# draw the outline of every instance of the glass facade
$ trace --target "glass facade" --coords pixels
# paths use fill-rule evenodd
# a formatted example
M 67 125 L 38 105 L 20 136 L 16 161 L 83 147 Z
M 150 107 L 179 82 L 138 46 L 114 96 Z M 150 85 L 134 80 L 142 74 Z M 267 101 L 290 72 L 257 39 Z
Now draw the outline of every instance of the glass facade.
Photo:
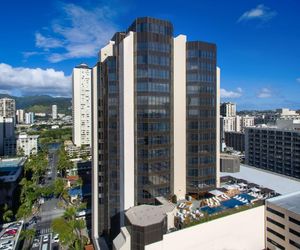
M 170 180 L 171 178 L 171 142 L 170 138 L 172 131 L 171 116 L 172 112 L 171 108 L 172 70 L 172 53 L 173 27 L 171 23 L 164 21 L 151 18 L 140 18 L 135 21 L 128 30 L 136 32 L 135 57 L 135 69 L 136 73 L 135 84 L 135 88 L 136 138 L 136 153 L 135 157 L 137 178 L 136 198 L 137 204 L 149 204 L 154 203 L 154 198 L 158 196 L 169 196 L 171 188 Z
M 162 196 L 167 197 L 171 196 L 174 163 L 173 158 L 173 94 L 174 90 L 173 81 L 173 27 L 170 22 L 151 18 L 137 18 L 125 33 L 116 33 L 112 39 L 114 42 L 112 54 L 99 63 L 99 77 L 98 109 L 99 121 L 98 127 L 99 173 L 99 209 L 100 232 L 108 233 L 113 238 L 118 233 L 121 223 L 120 217 L 123 199 L 121 190 L 122 181 L 120 165 L 120 118 L 120 100 L 122 96 L 119 91 L 122 83 L 119 62 L 123 55 L 119 55 L 120 43 L 130 31 L 134 31 L 134 91 L 133 95 L 134 103 L 134 155 L 134 204 L 155 204 L 155 197 Z M 181 58 L 186 61 L 186 165 L 187 192 L 194 192 L 216 186 L 216 45 L 199 42 L 189 42 L 186 44 L 187 58 Z
M 187 169 L 186 173 L 187 179 L 187 193 L 195 193 L 199 191 L 210 189 L 215 186 L 216 182 L 216 45 L 202 42 L 187 42 L 186 47 L 187 51 L 186 66 L 187 74 L 186 72 L 187 114 L 187 138 Z

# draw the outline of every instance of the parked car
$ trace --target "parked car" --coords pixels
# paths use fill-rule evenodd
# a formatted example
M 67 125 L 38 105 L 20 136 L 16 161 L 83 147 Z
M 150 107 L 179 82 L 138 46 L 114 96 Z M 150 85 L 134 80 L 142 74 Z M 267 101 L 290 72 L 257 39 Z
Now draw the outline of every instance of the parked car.
M 0 245 L 0 250 L 1 248 L 2 247 L 13 247 L 14 245 L 14 241 L 12 240 L 5 240 L 1 242 Z
M 13 235 L 12 235 L 4 233 L 0 238 L 1 240 L 13 238 L 15 236 Z
M 59 234 L 55 234 L 53 237 L 52 241 L 56 243 L 60 242 L 59 241 Z
M 33 243 L 32 247 L 36 248 L 39 247 L 40 243 L 40 242 L 39 238 L 35 238 L 33 241 Z
M 18 230 L 12 229 L 7 229 L 5 232 L 5 234 L 11 235 L 15 235 L 16 234 Z
M 49 240 L 49 236 L 48 235 L 44 235 L 43 238 L 43 242 L 48 242 Z

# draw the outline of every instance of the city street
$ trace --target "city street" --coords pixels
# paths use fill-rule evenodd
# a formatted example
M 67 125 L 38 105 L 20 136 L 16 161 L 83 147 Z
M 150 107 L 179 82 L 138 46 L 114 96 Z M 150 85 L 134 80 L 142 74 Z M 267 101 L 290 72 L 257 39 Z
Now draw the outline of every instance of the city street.
M 36 224 L 31 226 L 37 230 L 38 236 L 35 238 L 38 239 L 40 243 L 36 247 L 32 247 L 32 249 L 39 250 L 46 250 L 59 249 L 59 244 L 54 242 L 52 238 L 53 234 L 51 231 L 51 224 L 52 220 L 63 215 L 65 209 L 58 208 L 57 204 L 59 200 L 55 197 L 51 197 L 53 198 L 45 199 L 43 204 L 41 204 L 38 214 L 35 215 L 38 219 Z M 51 147 L 53 148 L 49 148 L 49 156 L 48 154 L 49 163 L 45 178 L 45 184 L 43 185 L 48 185 L 52 184 L 55 180 L 57 176 L 58 151 L 58 148 Z

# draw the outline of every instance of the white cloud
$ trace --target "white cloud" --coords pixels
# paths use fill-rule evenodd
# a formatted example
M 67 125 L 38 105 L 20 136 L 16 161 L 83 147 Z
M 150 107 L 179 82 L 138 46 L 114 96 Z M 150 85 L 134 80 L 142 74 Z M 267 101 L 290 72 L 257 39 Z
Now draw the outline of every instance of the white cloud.
M 241 89 L 240 87 L 235 90 L 237 91 L 229 91 L 224 89 L 220 89 L 220 92 L 221 98 L 238 98 L 242 96 L 242 87 Z
M 277 15 L 277 12 L 272 10 L 268 7 L 267 7 L 262 4 L 261 4 L 256 7 L 256 8 L 246 11 L 238 20 L 238 22 L 252 20 L 256 19 L 258 20 L 267 21 L 271 19 Z
M 272 96 L 272 91 L 270 89 L 266 88 L 262 88 L 257 95 L 258 98 L 268 98 Z
M 36 32 L 35 37 L 35 43 L 36 47 L 45 49 L 46 50 L 53 48 L 58 48 L 63 46 L 63 41 L 50 37 L 46 37 L 41 34 L 42 33 Z
M 109 41 L 117 29 L 112 20 L 114 13 L 109 7 L 94 8 L 91 10 L 86 9 L 74 4 L 64 4 L 62 9 L 63 11 L 63 18 L 60 20 L 54 20 L 50 30 L 51 35 L 44 36 L 39 32 L 36 33 L 36 46 L 46 51 L 50 50 L 47 59 L 51 62 L 57 62 L 68 59 L 75 58 L 81 58 L 96 57 L 99 49 Z M 60 48 L 59 53 L 55 48 Z
M 297 78 L 296 81 L 300 83 L 300 78 Z
M 0 63 L 0 82 L 1 90 L 14 93 L 16 91 L 23 95 L 44 93 L 56 96 L 71 96 L 71 76 L 65 76 L 64 71 L 57 71 L 51 68 L 44 69 L 38 68 L 33 68 L 15 67 L 15 68 L 10 65 L 4 63 Z

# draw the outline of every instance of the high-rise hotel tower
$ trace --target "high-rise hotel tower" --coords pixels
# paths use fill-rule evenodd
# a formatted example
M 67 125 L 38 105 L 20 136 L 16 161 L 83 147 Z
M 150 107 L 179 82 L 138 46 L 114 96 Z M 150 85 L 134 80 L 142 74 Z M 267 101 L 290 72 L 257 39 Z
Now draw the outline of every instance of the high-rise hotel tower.
M 124 224 L 123 211 L 138 204 L 153 204 L 157 196 L 169 197 L 174 194 L 179 198 L 183 198 L 186 193 L 195 193 L 218 186 L 217 159 L 217 127 L 218 97 L 216 55 L 216 44 L 197 41 L 188 42 L 185 35 L 173 36 L 173 24 L 167 21 L 146 17 L 136 19 L 126 31 L 116 33 L 105 47 L 100 50 L 98 62 L 92 70 L 93 130 L 93 238 L 116 231 Z

